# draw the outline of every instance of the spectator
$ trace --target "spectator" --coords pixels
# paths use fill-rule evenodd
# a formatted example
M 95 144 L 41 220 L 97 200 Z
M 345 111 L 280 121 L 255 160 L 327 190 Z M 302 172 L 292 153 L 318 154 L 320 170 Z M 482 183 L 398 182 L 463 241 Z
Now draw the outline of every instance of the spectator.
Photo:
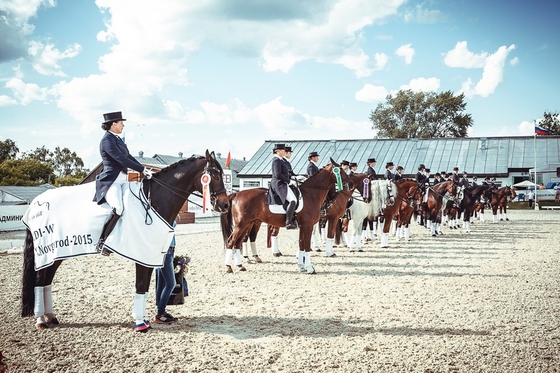
M 534 192 L 531 188 L 528 193 L 527 195 L 528 201 L 528 205 L 530 209 L 531 207 L 532 209 L 535 196 Z
M 560 182 L 557 182 L 554 187 L 555 193 L 555 202 L 560 202 Z

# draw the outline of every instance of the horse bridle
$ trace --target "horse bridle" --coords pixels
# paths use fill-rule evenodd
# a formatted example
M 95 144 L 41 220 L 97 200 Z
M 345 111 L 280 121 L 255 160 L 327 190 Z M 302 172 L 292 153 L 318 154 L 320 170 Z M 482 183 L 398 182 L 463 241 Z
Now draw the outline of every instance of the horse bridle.
M 156 177 L 152 177 L 151 179 L 142 179 L 143 184 L 147 180 L 151 180 L 173 194 L 183 199 L 187 200 L 191 203 L 200 207 L 200 205 L 190 200 L 183 190 L 172 186 L 168 184 L 163 182 Z M 223 193 L 227 193 L 226 189 L 224 188 L 217 190 L 213 190 L 212 183 L 209 183 L 208 185 L 210 192 L 210 200 L 214 211 L 217 203 L 217 195 Z M 207 164 L 203 171 L 203 175 L 206 174 L 210 175 L 211 178 L 214 179 L 215 174 L 222 175 L 222 173 L 217 167 L 211 166 L 208 161 Z M 147 183 L 148 189 L 148 193 L 147 198 L 151 205 L 151 192 L 150 183 Z M 202 198 L 202 193 L 194 192 L 190 194 L 192 194 Z

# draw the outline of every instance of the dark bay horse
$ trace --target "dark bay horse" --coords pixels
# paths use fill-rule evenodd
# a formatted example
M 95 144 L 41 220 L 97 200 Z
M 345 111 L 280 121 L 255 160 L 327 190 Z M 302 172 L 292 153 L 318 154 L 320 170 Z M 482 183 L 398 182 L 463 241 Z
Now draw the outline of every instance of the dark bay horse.
M 463 227 L 466 232 L 470 232 L 470 221 L 473 214 L 476 208 L 481 195 L 492 187 L 489 185 L 478 185 L 466 188 L 463 192 L 463 197 L 459 205 L 459 214 L 463 213 Z
M 452 196 L 456 196 L 457 186 L 452 180 L 448 181 L 442 182 L 428 188 L 427 192 L 427 201 L 423 203 L 423 208 L 426 220 L 430 221 L 431 225 L 431 232 L 432 236 L 436 236 L 437 233 L 441 233 L 442 209 L 444 202 L 444 196 L 448 199 Z
M 188 197 L 196 191 L 203 193 L 202 176 L 209 182 L 210 201 L 214 210 L 218 212 L 228 211 L 229 203 L 223 181 L 223 171 L 214 154 L 206 150 L 205 158 L 194 156 L 179 161 L 154 174 L 150 180 L 144 179 L 141 184 L 145 195 L 150 197 L 151 206 L 170 226 Z M 36 328 L 42 330 L 59 323 L 53 311 L 52 300 L 52 282 L 56 272 L 63 260 L 56 260 L 51 266 L 35 271 L 34 245 L 32 233 L 28 229 L 25 243 L 21 300 L 21 317 L 36 315 Z M 136 263 L 136 294 L 134 299 L 133 316 L 137 322 L 142 320 L 147 326 L 134 329 L 145 333 L 149 328 L 149 321 L 145 320 L 145 305 L 153 268 L 149 268 Z
M 255 224 L 259 224 L 263 222 L 275 227 L 284 227 L 286 214 L 273 214 L 266 203 L 267 188 L 255 188 L 240 191 L 233 200 L 228 214 L 231 214 L 231 219 L 221 219 L 223 236 L 228 237 L 226 247 L 226 259 L 236 254 L 227 250 L 240 250 L 243 240 Z M 330 163 L 305 181 L 299 186 L 303 199 L 303 209 L 296 214 L 296 220 L 299 227 L 299 251 L 305 253 L 305 271 L 310 274 L 316 273 L 308 254 L 311 250 L 311 237 L 313 226 L 320 219 L 320 207 L 331 185 L 335 183 L 335 177 L 333 173 L 334 161 Z M 231 272 L 232 268 L 226 263 L 226 271 Z
M 509 221 L 507 214 L 507 204 L 513 200 L 517 195 L 514 189 L 509 186 L 505 186 L 493 191 L 492 196 L 490 203 L 493 213 L 493 223 L 498 223 L 498 215 L 497 213 L 499 208 L 500 214 L 500 220 L 504 220 Z
M 408 240 L 410 235 L 410 230 L 409 226 L 414 210 L 422 205 L 423 191 L 418 185 L 417 181 L 413 179 L 403 179 L 395 182 L 396 188 L 395 204 L 386 207 L 383 213 L 384 219 L 384 224 L 381 239 L 381 247 L 388 247 L 389 232 L 393 221 L 396 217 L 397 221 L 396 227 L 397 231 L 397 238 L 404 238 Z

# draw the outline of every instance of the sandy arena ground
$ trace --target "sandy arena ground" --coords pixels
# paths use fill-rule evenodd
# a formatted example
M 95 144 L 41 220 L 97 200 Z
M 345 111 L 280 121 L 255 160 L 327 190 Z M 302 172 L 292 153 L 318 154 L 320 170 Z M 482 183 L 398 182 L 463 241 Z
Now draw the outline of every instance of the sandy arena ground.
M 474 223 L 469 234 L 445 228 L 444 235 L 432 238 L 427 230 L 414 224 L 412 241 L 399 243 L 392 237 L 389 249 L 381 249 L 378 243 L 364 246 L 365 252 L 350 253 L 347 248 L 336 248 L 337 258 L 325 258 L 323 253 L 312 253 L 317 275 L 299 274 L 296 264 L 297 231 L 281 230 L 279 239 L 283 257 L 275 258 L 266 247 L 264 228 L 258 240 L 263 264 L 246 264 L 247 272 L 225 273 L 223 243 L 216 224 L 194 224 L 179 227 L 177 234 L 177 254 L 189 254 L 192 260 L 187 278 L 191 292 L 184 305 L 168 306 L 168 311 L 181 320 L 174 325 L 157 325 L 147 334 L 133 332 L 131 313 L 134 290 L 134 264 L 115 255 L 110 257 L 94 256 L 68 260 L 59 269 L 54 281 L 54 308 L 62 325 L 45 331 L 36 331 L 33 318 L 19 318 L 22 254 L 10 251 L 0 254 L 0 348 L 11 372 L 396 372 L 560 372 L 560 211 L 509 211 L 510 221 Z M 148 303 L 148 316 L 155 317 L 153 282 Z M 0 239 L 14 239 L 5 232 Z

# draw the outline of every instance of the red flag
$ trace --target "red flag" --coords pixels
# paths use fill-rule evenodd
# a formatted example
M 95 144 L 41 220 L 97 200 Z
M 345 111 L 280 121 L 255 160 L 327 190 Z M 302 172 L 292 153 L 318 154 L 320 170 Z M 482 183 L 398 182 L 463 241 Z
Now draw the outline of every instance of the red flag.
M 231 155 L 229 151 L 228 154 L 228 155 L 226 159 L 225 166 L 226 169 L 229 169 L 229 166 L 231 162 Z

